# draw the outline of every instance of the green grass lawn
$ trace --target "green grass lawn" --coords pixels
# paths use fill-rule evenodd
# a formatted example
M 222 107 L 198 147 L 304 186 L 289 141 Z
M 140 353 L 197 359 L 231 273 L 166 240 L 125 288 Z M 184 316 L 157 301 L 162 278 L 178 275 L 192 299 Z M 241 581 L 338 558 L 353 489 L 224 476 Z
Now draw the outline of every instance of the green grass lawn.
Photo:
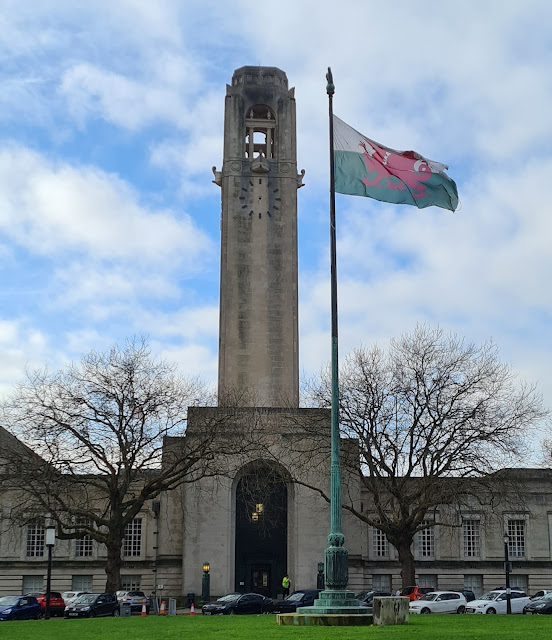
M 277 626 L 275 615 L 251 616 L 225 616 L 205 617 L 198 615 L 192 617 L 183 615 L 174 617 L 150 617 L 111 618 L 72 620 L 57 619 L 33 621 L 0 622 L 0 638 L 8 640 L 249 640 L 320 640 L 373 638 L 379 640 L 549 640 L 552 636 L 552 616 L 528 616 L 516 615 L 478 616 L 474 615 L 454 616 L 437 615 L 421 616 L 410 616 L 410 624 L 403 626 L 375 627 L 304 627 Z

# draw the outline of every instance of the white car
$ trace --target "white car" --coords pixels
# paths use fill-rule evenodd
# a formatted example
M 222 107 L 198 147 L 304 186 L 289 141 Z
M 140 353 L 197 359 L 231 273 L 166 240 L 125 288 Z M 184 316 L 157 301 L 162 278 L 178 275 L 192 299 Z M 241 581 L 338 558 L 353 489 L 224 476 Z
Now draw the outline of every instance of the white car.
M 459 592 L 445 591 L 436 591 L 423 595 L 420 599 L 410 602 L 409 609 L 409 613 L 414 614 L 447 613 L 456 613 L 461 614 L 465 612 L 467 602 L 465 596 Z
M 67 606 L 73 603 L 80 595 L 86 594 L 89 592 L 83 591 L 68 591 L 61 594 L 65 604 Z
M 466 608 L 466 613 L 484 614 L 505 614 L 507 611 L 507 592 L 504 590 L 495 590 L 486 593 L 476 600 L 469 602 Z M 512 590 L 510 595 L 511 607 L 511 612 L 521 614 L 525 606 L 531 602 L 529 596 L 523 591 Z

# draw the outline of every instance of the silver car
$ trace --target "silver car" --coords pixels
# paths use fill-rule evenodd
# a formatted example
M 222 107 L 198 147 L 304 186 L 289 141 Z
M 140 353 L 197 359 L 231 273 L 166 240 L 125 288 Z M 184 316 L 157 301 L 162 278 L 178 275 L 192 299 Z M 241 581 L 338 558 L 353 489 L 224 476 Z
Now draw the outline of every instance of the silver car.
M 132 611 L 141 613 L 144 603 L 146 607 L 146 613 L 149 614 L 150 606 L 149 600 L 142 591 L 126 591 L 117 591 L 116 594 L 119 605 L 124 604 L 130 604 Z
M 61 594 L 66 606 L 70 605 L 71 604 L 81 595 L 89 593 L 90 592 L 84 591 L 66 591 Z

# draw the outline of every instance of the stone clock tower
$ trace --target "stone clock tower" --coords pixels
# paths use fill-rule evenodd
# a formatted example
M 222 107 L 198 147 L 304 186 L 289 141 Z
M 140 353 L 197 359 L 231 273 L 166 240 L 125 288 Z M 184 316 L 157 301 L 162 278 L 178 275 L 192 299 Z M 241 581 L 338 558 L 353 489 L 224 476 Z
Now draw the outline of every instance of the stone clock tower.
M 221 172 L 213 168 L 216 184 L 222 187 L 220 315 L 218 388 L 220 405 L 239 397 L 242 404 L 259 407 L 297 407 L 299 399 L 298 338 L 297 191 L 302 185 L 303 171 L 298 176 L 296 156 L 296 122 L 294 89 L 288 89 L 287 75 L 278 68 L 246 66 L 234 71 L 231 85 L 227 85 L 225 108 L 223 165 Z

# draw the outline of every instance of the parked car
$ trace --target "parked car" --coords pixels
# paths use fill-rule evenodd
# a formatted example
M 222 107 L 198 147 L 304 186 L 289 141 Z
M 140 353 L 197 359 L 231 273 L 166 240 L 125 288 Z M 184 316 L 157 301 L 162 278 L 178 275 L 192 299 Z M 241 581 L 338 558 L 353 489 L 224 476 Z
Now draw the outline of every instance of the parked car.
M 524 606 L 523 611 L 524 614 L 534 614 L 539 615 L 548 614 L 548 615 L 552 614 L 552 592 L 548 592 L 539 598 L 535 599 L 535 597 L 532 598 L 530 603 Z
M 65 605 L 66 606 L 67 606 L 76 600 L 79 596 L 90 592 L 86 591 L 66 591 L 68 592 L 63 592 L 61 595 L 64 601 Z
M 119 605 L 125 603 L 131 605 L 131 611 L 137 612 L 141 612 L 144 604 L 146 605 L 146 613 L 149 614 L 150 608 L 150 603 L 145 594 L 141 591 L 117 591 L 116 594 Z
M 463 594 L 467 601 L 468 602 L 472 601 L 476 599 L 475 593 L 471 590 L 462 588 L 460 589 L 455 589 L 451 590 L 462 594 Z
M 120 612 L 116 595 L 113 593 L 90 593 L 81 595 L 73 603 L 66 607 L 64 617 L 67 618 L 89 617 L 112 616 L 119 616 Z
M 258 614 L 270 611 L 273 603 L 270 598 L 254 593 L 248 593 L 244 594 L 236 593 L 226 595 L 211 603 L 207 604 L 202 607 L 202 612 L 204 615 L 239 614 Z
M 465 613 L 467 601 L 464 595 L 458 592 L 446 591 L 436 591 L 424 595 L 416 601 L 412 601 L 409 606 L 409 614 L 453 613 L 461 614 Z
M 373 606 L 373 598 L 383 596 L 392 596 L 391 592 L 385 591 L 366 591 L 355 594 L 355 598 L 359 600 L 359 605 L 368 608 L 367 613 L 370 613 Z
M 532 601 L 533 600 L 539 599 L 547 595 L 548 594 L 552 593 L 552 591 L 550 590 L 540 590 L 531 596 L 530 596 Z
M 435 587 L 428 587 L 412 586 L 401 589 L 399 595 L 407 597 L 412 601 L 417 600 L 424 595 L 436 591 Z
M 50 591 L 50 606 L 49 608 L 51 616 L 63 616 L 65 608 L 65 603 L 60 592 L 54 591 Z M 46 611 L 46 592 L 32 592 L 24 595 L 28 596 L 32 596 L 36 598 L 41 608 L 42 615 L 44 615 Z
M 506 599 L 507 595 L 506 590 L 494 590 L 484 594 L 478 599 L 470 602 L 466 608 L 466 613 L 475 614 L 489 614 L 506 613 L 507 605 Z M 524 607 L 532 601 L 524 591 L 512 590 L 510 595 L 511 601 L 511 607 L 512 613 L 522 613 Z
M 37 620 L 42 614 L 42 610 L 38 602 L 36 597 L 27 595 L 23 596 L 19 595 L 9 596 L 0 597 L 0 620 L 13 620 L 32 619 Z
M 270 611 L 274 613 L 294 613 L 298 607 L 312 606 L 317 598 L 321 590 L 313 589 L 307 589 L 303 590 L 298 590 L 288 596 L 282 600 L 274 602 L 270 608 Z

